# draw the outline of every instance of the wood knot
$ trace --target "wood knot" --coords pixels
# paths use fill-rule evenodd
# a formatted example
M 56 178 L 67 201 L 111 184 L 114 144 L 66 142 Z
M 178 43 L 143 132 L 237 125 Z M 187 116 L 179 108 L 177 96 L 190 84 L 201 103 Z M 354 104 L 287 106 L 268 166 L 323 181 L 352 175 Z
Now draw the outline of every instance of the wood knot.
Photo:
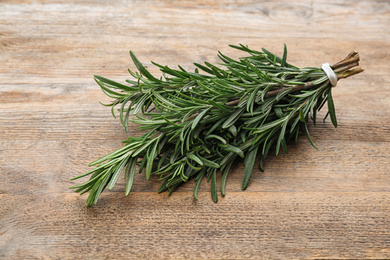
M 269 11 L 269 16 L 274 19 L 276 19 L 280 21 L 289 21 L 298 19 L 301 20 L 305 20 L 311 18 L 313 14 L 313 10 L 311 6 L 292 4 L 275 4 Z

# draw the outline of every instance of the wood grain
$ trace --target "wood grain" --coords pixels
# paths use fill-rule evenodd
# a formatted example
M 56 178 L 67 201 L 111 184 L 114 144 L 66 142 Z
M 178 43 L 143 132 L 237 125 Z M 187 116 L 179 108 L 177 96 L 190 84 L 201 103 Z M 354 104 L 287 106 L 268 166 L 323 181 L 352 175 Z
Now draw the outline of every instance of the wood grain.
M 385 259 L 390 258 L 390 136 L 389 116 L 390 106 L 390 68 L 388 64 L 390 44 L 390 2 L 381 0 L 295 1 L 204 0 L 200 1 L 86 1 L 21 1 L 0 1 L 0 259 L 7 259 L 236 259 Z M 216 204 L 211 201 L 209 184 L 203 183 L 197 201 L 192 198 L 193 181 L 187 183 L 171 196 L 156 193 L 159 183 L 156 178 L 146 181 L 143 175 L 136 175 L 134 190 L 129 197 L 124 197 L 125 183 L 121 179 L 112 191 L 104 192 L 97 206 L 85 209 L 85 196 L 79 196 L 67 188 L 74 183 L 70 178 L 87 170 L 89 162 L 121 146 L 121 141 L 129 136 L 141 134 L 134 125 L 127 134 L 106 107 L 97 102 L 110 102 L 93 81 L 94 73 L 120 81 L 129 78 L 127 68 L 134 68 L 128 53 L 132 49 L 156 76 L 160 74 L 150 61 L 193 69 L 192 62 L 217 62 L 217 49 L 236 58 L 241 55 L 227 45 L 242 43 L 254 48 L 264 47 L 281 54 L 284 41 L 289 48 L 289 62 L 299 66 L 317 66 L 325 62 L 336 62 L 355 49 L 360 53 L 364 73 L 339 82 L 333 93 L 339 122 L 339 128 L 333 128 L 329 120 L 310 127 L 313 139 L 320 150 L 313 149 L 304 137 L 289 146 L 289 154 L 269 157 L 265 164 L 265 173 L 256 169 L 246 192 L 240 190 L 243 162 L 237 162 L 229 176 L 226 195 Z

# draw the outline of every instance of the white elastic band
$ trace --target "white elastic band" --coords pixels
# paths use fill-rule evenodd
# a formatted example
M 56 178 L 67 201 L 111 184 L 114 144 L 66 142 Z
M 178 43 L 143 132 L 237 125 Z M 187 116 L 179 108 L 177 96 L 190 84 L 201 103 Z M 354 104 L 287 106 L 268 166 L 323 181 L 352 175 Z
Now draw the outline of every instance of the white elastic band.
M 326 74 L 332 86 L 335 87 L 337 84 L 338 78 L 336 74 L 335 73 L 332 68 L 331 68 L 329 63 L 325 63 L 323 64 L 322 64 L 321 68 Z

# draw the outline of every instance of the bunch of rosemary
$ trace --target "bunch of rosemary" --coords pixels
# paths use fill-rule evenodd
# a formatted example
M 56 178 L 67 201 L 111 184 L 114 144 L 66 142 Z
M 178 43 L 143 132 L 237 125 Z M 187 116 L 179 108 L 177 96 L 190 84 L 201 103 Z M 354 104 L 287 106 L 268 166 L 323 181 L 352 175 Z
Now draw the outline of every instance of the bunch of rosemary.
M 89 192 L 87 205 L 96 204 L 101 193 L 106 187 L 113 188 L 122 172 L 126 181 L 126 195 L 130 193 L 136 171 L 144 172 L 147 180 L 153 175 L 159 175 L 162 182 L 158 192 L 169 190 L 169 194 L 179 185 L 195 178 L 194 197 L 197 198 L 198 190 L 203 179 L 211 180 L 211 189 L 212 199 L 217 202 L 217 192 L 216 177 L 219 171 L 222 175 L 221 194 L 225 195 L 228 172 L 237 157 L 243 158 L 245 168 L 242 178 L 242 189 L 245 190 L 250 180 L 256 158 L 260 158 L 260 169 L 271 148 L 275 147 L 276 155 L 282 150 L 287 153 L 287 143 L 292 140 L 296 140 L 301 132 L 306 133 L 309 141 L 315 147 L 309 134 L 307 125 L 310 117 L 315 125 L 317 112 L 327 103 L 328 113 L 334 126 L 338 126 L 332 96 L 332 87 L 323 69 L 312 67 L 299 68 L 288 63 L 286 45 L 282 58 L 263 48 L 262 52 L 250 49 L 244 45 L 230 46 L 246 53 L 245 57 L 235 60 L 219 52 L 218 56 L 222 61 L 218 67 L 207 62 L 203 64 L 195 63 L 196 72 L 188 72 L 179 65 L 177 70 L 154 63 L 162 71 L 163 77 L 155 78 L 140 62 L 132 52 L 129 53 L 139 72 L 128 71 L 135 80 L 126 80 L 128 84 L 124 85 L 100 76 L 95 76 L 96 81 L 106 95 L 115 100 L 109 105 L 115 118 L 114 107 L 118 107 L 120 120 L 127 132 L 129 121 L 138 124 L 144 133 L 141 137 L 130 137 L 124 141 L 124 147 L 105 156 L 91 163 L 95 168 L 72 179 L 90 175 L 90 179 L 84 183 L 71 187 L 82 194 Z M 331 66 L 339 80 L 364 71 L 358 66 L 359 58 L 358 52 L 352 52 L 343 60 Z

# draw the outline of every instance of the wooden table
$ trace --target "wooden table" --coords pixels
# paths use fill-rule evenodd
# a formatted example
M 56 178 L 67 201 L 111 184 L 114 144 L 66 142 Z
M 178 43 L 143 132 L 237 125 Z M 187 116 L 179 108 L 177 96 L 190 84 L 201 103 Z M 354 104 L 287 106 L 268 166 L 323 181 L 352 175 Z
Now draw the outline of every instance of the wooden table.
M 5 1 L 0 4 L 0 259 L 140 259 L 165 258 L 214 259 L 390 258 L 390 71 L 389 67 L 390 31 L 390 2 L 381 0 L 299 1 L 194 1 L 164 0 L 136 1 Z M 265 47 L 281 55 L 284 41 L 289 48 L 289 62 L 299 66 L 319 66 L 324 62 L 334 63 L 356 48 L 361 55 L 361 65 L 366 69 L 364 73 L 339 82 L 333 93 L 340 127 L 333 128 L 329 119 L 309 128 L 319 150 L 314 150 L 304 136 L 289 147 L 289 155 L 269 156 L 264 174 L 256 169 L 246 192 L 240 190 L 243 163 L 238 161 L 228 179 L 227 195 L 216 204 L 211 200 L 209 183 L 202 184 L 198 202 L 192 198 L 193 180 L 171 195 L 155 193 L 160 183 L 155 178 L 147 182 L 142 174 L 136 176 L 134 190 L 127 198 L 124 194 L 125 184 L 122 178 L 114 189 L 103 193 L 98 205 L 90 208 L 85 207 L 86 196 L 80 196 L 67 188 L 77 183 L 69 179 L 88 170 L 87 164 L 105 154 L 122 146 L 121 140 L 138 133 L 137 127 L 131 125 L 129 133 L 125 133 L 118 120 L 112 118 L 109 109 L 98 103 L 110 101 L 93 80 L 94 73 L 120 81 L 129 78 L 127 68 L 135 69 L 128 54 L 131 49 L 155 76 L 161 74 L 149 61 L 193 69 L 192 62 L 217 62 L 217 49 L 236 58 L 240 55 L 227 45 L 242 43 L 256 49 Z

